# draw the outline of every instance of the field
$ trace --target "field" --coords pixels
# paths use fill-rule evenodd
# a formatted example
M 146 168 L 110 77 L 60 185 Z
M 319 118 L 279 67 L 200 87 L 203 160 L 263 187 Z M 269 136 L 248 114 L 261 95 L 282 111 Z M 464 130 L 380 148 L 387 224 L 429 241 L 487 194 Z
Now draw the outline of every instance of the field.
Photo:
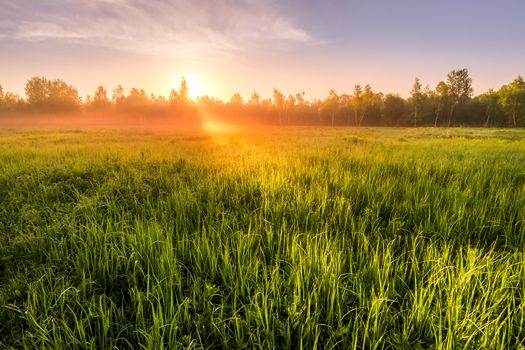
M 282 128 L 255 129 L 227 132 L 55 131 L 0 130 L 0 348 L 83 349 L 243 348 L 368 349 L 525 349 L 525 131 L 496 129 Z

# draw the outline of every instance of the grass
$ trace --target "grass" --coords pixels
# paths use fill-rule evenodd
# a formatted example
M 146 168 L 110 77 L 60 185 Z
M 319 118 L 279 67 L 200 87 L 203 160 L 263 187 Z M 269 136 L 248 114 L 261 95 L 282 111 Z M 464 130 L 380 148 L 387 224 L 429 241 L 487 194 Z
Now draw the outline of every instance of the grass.
M 254 130 L 229 134 L 78 131 L 46 132 L 2 131 L 0 137 L 0 348 L 78 349 L 255 348 L 356 349 L 525 349 L 525 130 L 359 128 L 355 129 L 287 128 Z

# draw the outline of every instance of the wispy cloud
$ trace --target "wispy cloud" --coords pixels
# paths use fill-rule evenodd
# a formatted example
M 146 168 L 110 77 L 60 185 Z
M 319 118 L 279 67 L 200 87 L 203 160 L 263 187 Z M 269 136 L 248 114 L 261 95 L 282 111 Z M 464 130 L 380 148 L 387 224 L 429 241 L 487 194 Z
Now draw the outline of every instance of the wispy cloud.
M 311 36 L 279 11 L 277 4 L 273 1 L 237 0 L 200 0 L 194 1 L 170 0 L 44 0 L 36 3 L 32 0 L 7 0 L 6 4 L 0 12 L 0 37 L 7 36 L 15 40 L 31 41 L 54 40 L 66 40 L 127 50 L 178 56 L 195 57 L 204 54 L 227 54 L 241 50 L 307 43 L 312 40 Z

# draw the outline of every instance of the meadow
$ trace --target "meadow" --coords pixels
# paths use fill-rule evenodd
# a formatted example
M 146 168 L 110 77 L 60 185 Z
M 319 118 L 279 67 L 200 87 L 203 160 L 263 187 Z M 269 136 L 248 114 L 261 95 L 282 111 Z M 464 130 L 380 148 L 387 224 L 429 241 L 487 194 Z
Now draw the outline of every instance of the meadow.
M 261 128 L 217 132 L 204 131 L 0 130 L 0 348 L 11 349 L 209 349 L 213 348 L 360 349 L 525 349 L 525 130 L 445 128 Z

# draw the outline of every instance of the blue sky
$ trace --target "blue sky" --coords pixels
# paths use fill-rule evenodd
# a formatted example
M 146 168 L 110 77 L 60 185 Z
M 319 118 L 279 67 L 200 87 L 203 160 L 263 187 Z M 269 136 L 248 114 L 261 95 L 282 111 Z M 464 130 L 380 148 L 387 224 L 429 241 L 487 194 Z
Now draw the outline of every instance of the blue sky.
M 308 98 L 324 98 L 332 87 L 339 92 L 351 92 L 356 83 L 370 83 L 375 91 L 394 92 L 407 96 L 415 76 L 433 88 L 452 69 L 467 67 L 473 77 L 476 94 L 497 87 L 525 73 L 524 19 L 525 2 L 516 0 L 489 1 L 459 0 L 428 1 L 420 0 L 379 1 L 305 0 L 274 1 L 238 0 L 195 1 L 167 0 L 0 0 L 0 83 L 7 90 L 22 94 L 25 81 L 33 76 L 61 78 L 77 87 L 82 95 L 90 93 L 101 83 L 110 90 L 120 83 L 126 88 L 137 87 L 165 95 L 185 76 L 195 88 L 225 99 L 237 91 L 247 98 L 254 89 L 265 97 L 270 96 L 274 86 L 287 94 L 305 90 Z

